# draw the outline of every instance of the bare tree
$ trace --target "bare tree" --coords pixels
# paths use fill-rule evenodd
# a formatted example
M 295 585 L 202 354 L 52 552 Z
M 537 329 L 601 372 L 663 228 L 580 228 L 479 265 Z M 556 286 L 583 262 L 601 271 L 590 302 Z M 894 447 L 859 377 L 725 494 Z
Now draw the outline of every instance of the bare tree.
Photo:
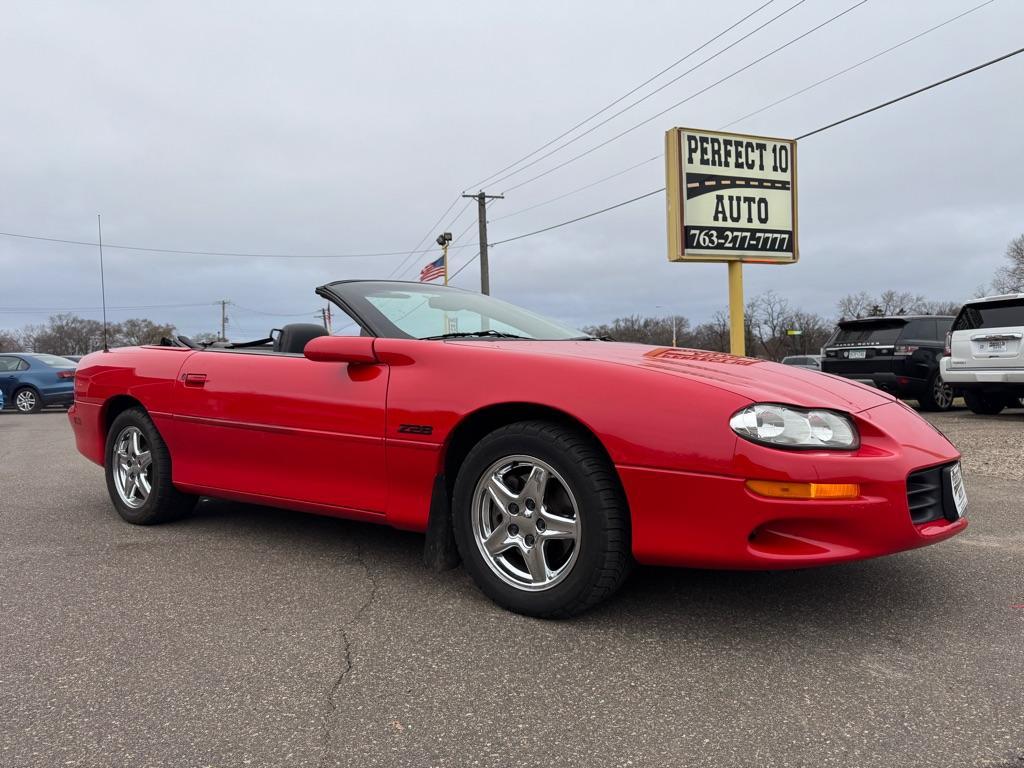
M 159 344 L 161 337 L 171 337 L 175 331 L 175 326 L 167 324 L 157 324 L 147 319 L 136 318 L 126 320 L 112 327 L 112 344 L 119 346 L 139 346 L 153 344 Z
M 206 344 L 215 342 L 220 340 L 221 337 L 219 331 L 206 331 L 191 335 L 190 339 L 197 344 Z
M 888 316 L 903 315 L 919 312 L 919 305 L 925 301 L 924 297 L 906 292 L 898 292 L 890 289 L 881 293 L 877 306 L 881 308 L 881 316 Z
M 993 289 L 995 293 L 1013 293 L 1024 292 L 1024 233 L 1011 241 L 1007 246 L 1005 257 L 1010 263 L 999 269 L 993 282 Z
M 76 354 L 83 355 L 101 348 L 103 336 L 102 324 L 98 321 L 84 318 L 69 314 L 58 314 L 50 317 L 43 326 L 27 326 L 23 331 L 22 343 L 32 351 L 60 355 Z
M 11 352 L 22 351 L 22 347 L 18 338 L 12 333 L 5 331 L 0 331 L 0 352 Z
M 953 316 L 957 315 L 962 305 L 960 302 L 939 300 L 924 300 L 917 305 L 916 311 L 921 314 L 938 315 L 948 315 Z
M 779 360 L 785 355 L 788 339 L 787 332 L 792 326 L 791 320 L 792 316 L 787 300 L 771 290 L 752 299 L 748 305 L 747 314 L 752 334 L 762 355 L 773 360 Z M 753 345 L 748 345 L 747 354 L 756 354 L 756 349 Z
M 842 297 L 837 304 L 840 320 L 851 320 L 877 316 L 896 316 L 910 314 L 955 314 L 960 304 L 951 301 L 929 300 L 921 295 L 904 291 L 900 292 L 891 289 L 882 292 L 877 298 L 863 291 Z
M 722 352 L 728 351 L 730 344 L 730 326 L 728 314 L 720 310 L 713 315 L 712 320 L 701 324 L 695 327 L 690 335 L 690 343 L 694 348 Z
M 671 345 L 673 333 L 673 317 L 645 317 L 638 315 L 632 315 L 616 319 L 611 323 L 583 328 L 586 333 L 601 337 L 611 337 L 617 341 L 666 346 Z M 675 316 L 675 325 L 677 344 L 684 346 L 691 335 L 689 320 L 684 316 Z
M 874 299 L 863 290 L 857 293 L 846 295 L 840 299 L 837 305 L 840 320 L 845 320 L 860 319 L 869 315 L 871 310 L 876 303 Z
M 818 354 L 820 350 L 828 340 L 832 333 L 834 324 L 830 321 L 817 314 L 797 310 L 790 316 L 790 329 L 799 331 L 799 335 L 787 336 L 788 345 L 785 354 Z

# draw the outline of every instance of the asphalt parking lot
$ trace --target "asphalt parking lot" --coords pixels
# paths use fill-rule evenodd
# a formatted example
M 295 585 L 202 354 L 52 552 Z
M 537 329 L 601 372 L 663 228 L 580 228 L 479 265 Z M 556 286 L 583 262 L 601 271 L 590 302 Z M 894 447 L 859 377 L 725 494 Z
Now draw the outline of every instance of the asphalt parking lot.
M 930 417 L 963 451 L 972 527 L 946 544 L 872 561 L 800 572 L 748 573 L 637 569 L 619 596 L 574 622 L 544 622 L 507 614 L 480 595 L 461 569 L 437 575 L 420 567 L 421 537 L 376 526 L 227 503 L 203 502 L 193 518 L 160 527 L 136 528 L 119 521 L 108 500 L 101 470 L 76 454 L 65 414 L 0 415 L 0 766 L 562 766 L 1024 766 L 1024 410 L 988 417 L 958 412 Z

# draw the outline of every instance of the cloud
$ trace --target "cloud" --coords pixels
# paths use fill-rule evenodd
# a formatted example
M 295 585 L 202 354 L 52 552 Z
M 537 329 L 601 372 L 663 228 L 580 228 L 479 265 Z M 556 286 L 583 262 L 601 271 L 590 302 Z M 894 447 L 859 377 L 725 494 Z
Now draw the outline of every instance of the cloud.
M 107 242 L 200 250 L 318 253 L 411 250 L 446 206 L 466 187 L 552 138 L 722 29 L 757 4 L 645 4 L 541 3 L 307 3 L 25 4 L 8 14 L 0 40 L 0 96 L 6 112 L 0 124 L 0 230 L 91 241 L 101 211 Z M 992 276 L 1007 241 L 1021 232 L 1024 206 L 1018 176 L 1024 108 L 1012 97 L 1024 76 L 1024 60 L 1013 60 L 800 143 L 800 264 L 746 268 L 747 292 L 775 289 L 794 304 L 828 314 L 844 292 L 896 288 L 939 298 L 963 298 Z M 701 321 L 726 303 L 724 266 L 667 263 L 663 199 L 657 196 L 580 223 L 492 249 L 491 291 L 502 297 L 579 325 L 663 306 Z M 944 0 L 914 7 L 869 4 L 662 118 L 493 204 L 493 217 L 544 201 L 628 167 L 662 150 L 664 130 L 675 124 L 715 128 L 964 10 L 963 3 Z M 320 306 L 314 286 L 343 277 L 385 277 L 403 259 L 264 260 L 146 254 L 107 251 L 108 300 L 111 306 L 208 303 L 204 306 L 112 312 L 113 317 L 144 314 L 190 333 L 217 327 L 220 298 L 233 299 L 233 331 L 251 336 L 289 319 L 255 312 L 311 314 Z M 1024 18 L 1017 3 L 996 3 L 880 59 L 733 128 L 773 135 L 796 135 L 1011 49 Z M 99 281 L 95 249 L 0 238 L 0 307 L 34 307 L 34 311 L 0 311 L 0 327 L 42 321 L 50 307 L 98 307 Z M 509 187 L 715 81 L 846 6 L 839 2 L 805 5 L 625 115 L 503 185 Z M 495 241 L 562 221 L 661 186 L 665 169 L 657 161 L 549 205 L 492 224 Z M 473 205 L 455 221 L 442 222 L 474 244 Z M 473 264 L 455 282 L 471 287 L 479 274 Z M 402 275 L 413 279 L 427 257 L 415 257 Z M 455 267 L 476 252 L 473 247 L 452 252 Z

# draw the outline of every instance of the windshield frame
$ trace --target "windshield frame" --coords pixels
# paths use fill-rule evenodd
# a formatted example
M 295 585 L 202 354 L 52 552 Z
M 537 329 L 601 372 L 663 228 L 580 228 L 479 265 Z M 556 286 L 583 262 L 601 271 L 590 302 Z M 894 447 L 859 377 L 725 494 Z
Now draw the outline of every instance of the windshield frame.
M 367 298 L 367 294 L 382 290 L 417 292 L 421 290 L 458 294 L 466 294 L 473 297 L 483 297 L 544 322 L 574 335 L 564 338 L 538 339 L 466 334 L 450 337 L 459 340 L 493 341 L 498 340 L 535 340 L 554 341 L 577 340 L 583 337 L 582 332 L 517 305 L 485 295 L 455 287 L 409 281 L 379 280 L 343 280 L 323 285 L 316 289 L 316 294 L 335 304 L 354 320 L 366 335 L 381 338 L 428 340 L 442 340 L 416 336 L 404 331 L 389 319 Z

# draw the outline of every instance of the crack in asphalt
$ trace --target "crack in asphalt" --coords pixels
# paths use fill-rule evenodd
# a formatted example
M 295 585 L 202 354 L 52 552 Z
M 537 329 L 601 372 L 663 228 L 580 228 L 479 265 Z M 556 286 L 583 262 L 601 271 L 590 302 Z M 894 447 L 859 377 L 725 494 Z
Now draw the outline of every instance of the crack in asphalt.
M 335 699 L 338 691 L 353 669 L 351 648 L 352 644 L 349 635 L 349 628 L 355 625 L 369 609 L 376 597 L 379 585 L 366 561 L 362 545 L 356 541 L 356 560 L 363 569 L 365 578 L 370 584 L 367 596 L 349 622 L 340 626 L 338 630 L 341 642 L 341 666 L 328 691 L 326 699 L 326 709 L 323 720 L 322 754 L 319 764 L 320 768 L 326 766 L 331 753 L 333 737 L 333 725 L 338 709 Z

